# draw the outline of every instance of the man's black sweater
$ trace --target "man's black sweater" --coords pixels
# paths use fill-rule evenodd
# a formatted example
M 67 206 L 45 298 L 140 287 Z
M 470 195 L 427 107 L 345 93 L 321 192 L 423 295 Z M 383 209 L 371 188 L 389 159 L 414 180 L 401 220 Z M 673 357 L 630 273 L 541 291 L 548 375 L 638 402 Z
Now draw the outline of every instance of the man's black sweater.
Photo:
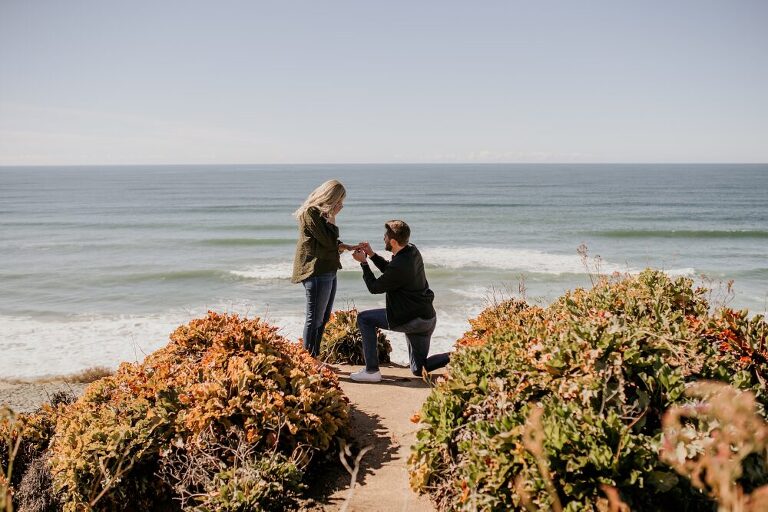
M 429 288 L 425 273 L 421 254 L 413 244 L 403 247 L 389 262 L 375 253 L 370 259 L 383 274 L 377 279 L 367 263 L 361 264 L 363 271 L 363 278 L 369 291 L 374 294 L 386 293 L 386 308 L 388 324 L 392 327 L 400 326 L 416 318 L 430 319 L 436 316 L 433 306 L 434 293 Z

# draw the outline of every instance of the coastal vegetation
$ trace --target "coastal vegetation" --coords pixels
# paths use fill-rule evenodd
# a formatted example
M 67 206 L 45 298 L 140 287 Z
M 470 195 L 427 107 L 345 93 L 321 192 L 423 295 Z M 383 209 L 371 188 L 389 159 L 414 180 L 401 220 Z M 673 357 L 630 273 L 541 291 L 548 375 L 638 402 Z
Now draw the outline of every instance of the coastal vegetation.
M 430 494 L 438 510 L 675 511 L 757 512 L 768 509 L 768 339 L 768 325 L 763 316 L 711 304 L 713 291 L 659 271 L 647 270 L 637 275 L 593 276 L 592 288 L 568 291 L 546 308 L 518 299 L 496 301 L 476 317 L 457 344 L 447 373 L 433 382 L 432 392 L 412 420 L 421 426 L 407 466 L 413 490 Z M 348 452 L 350 407 L 335 374 L 261 320 L 211 313 L 179 327 L 171 335 L 169 344 L 138 363 L 123 363 L 115 373 L 100 369 L 88 372 L 98 377 L 80 398 L 61 392 L 32 414 L 0 413 L 0 511 L 187 510 L 196 512 L 294 509 L 300 505 L 309 469 L 321 458 Z M 363 364 L 356 310 L 336 311 L 328 325 L 320 357 L 329 363 Z M 389 361 L 390 342 L 379 332 L 380 360 Z
M 354 309 L 334 311 L 326 327 L 321 343 L 319 359 L 325 362 L 333 364 L 345 364 L 360 365 L 365 364 L 362 346 L 362 336 L 357 324 L 358 310 Z M 379 362 L 383 364 L 390 363 L 391 344 L 383 331 L 377 329 L 377 345 Z
M 545 308 L 514 299 L 494 304 L 470 322 L 472 328 L 459 340 L 446 377 L 438 381 L 415 420 L 422 426 L 408 464 L 413 489 L 431 494 L 439 510 L 630 510 L 713 511 L 718 500 L 723 511 L 768 510 L 768 471 L 766 418 L 768 365 L 766 342 L 768 327 L 764 317 L 722 307 L 710 309 L 707 289 L 695 288 L 689 278 L 674 279 L 659 271 L 647 270 L 638 275 L 597 278 L 592 288 L 571 290 Z M 706 385 L 707 380 L 719 382 L 725 387 Z
M 256 319 L 248 320 L 212 312 L 174 330 L 169 345 L 149 355 L 142 363 L 123 363 L 115 374 L 93 382 L 76 402 L 53 403 L 30 415 L 5 414 L 0 427 L 0 449 L 3 474 L 0 510 L 10 510 L 14 504 L 21 510 L 199 510 L 278 510 L 291 507 L 302 492 L 304 471 L 318 455 L 337 449 L 348 428 L 349 406 L 332 371 L 317 368 L 316 362 L 300 347 L 278 336 L 276 328 Z M 31 498 L 44 500 L 45 508 L 30 502 Z

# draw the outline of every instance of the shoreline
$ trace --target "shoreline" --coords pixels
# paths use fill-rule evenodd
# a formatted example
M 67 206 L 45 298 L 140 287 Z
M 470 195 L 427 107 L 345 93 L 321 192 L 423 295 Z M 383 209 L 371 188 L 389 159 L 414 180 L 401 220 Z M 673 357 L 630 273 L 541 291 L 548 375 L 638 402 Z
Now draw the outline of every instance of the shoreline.
M 43 382 L 11 382 L 0 379 L 0 408 L 9 408 L 15 413 L 31 413 L 35 411 L 45 403 L 49 402 L 55 393 L 62 392 L 70 392 L 77 397 L 81 396 L 83 392 L 89 383 L 75 382 L 60 380 L 50 380 Z
M 50 400 L 53 395 L 59 392 L 70 392 L 78 398 L 90 383 L 114 373 L 111 369 L 104 367 L 91 367 L 76 373 L 63 375 L 50 375 L 27 379 L 15 378 L 0 378 L 0 408 L 6 407 L 16 413 L 31 413 Z

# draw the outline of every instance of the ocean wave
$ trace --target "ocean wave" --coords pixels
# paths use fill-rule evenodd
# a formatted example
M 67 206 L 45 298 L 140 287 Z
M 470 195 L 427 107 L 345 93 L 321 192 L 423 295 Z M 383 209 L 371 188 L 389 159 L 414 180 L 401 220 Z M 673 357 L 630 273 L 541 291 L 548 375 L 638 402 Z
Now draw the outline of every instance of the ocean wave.
M 288 231 L 293 232 L 297 229 L 295 224 L 238 224 L 216 225 L 212 226 L 204 225 L 198 227 L 203 230 L 216 232 L 219 231 Z
M 579 255 L 555 254 L 535 250 L 473 247 L 436 247 L 421 250 L 427 269 L 443 274 L 447 271 L 466 270 L 485 270 L 532 273 L 553 275 L 576 274 L 585 274 L 586 270 Z M 229 273 L 240 278 L 269 280 L 290 279 L 292 272 L 292 260 L 279 263 L 263 263 L 244 269 L 233 270 Z M 643 269 L 602 261 L 599 268 L 602 273 L 611 273 L 615 272 L 635 274 Z M 360 272 L 357 264 L 349 254 L 342 256 L 343 272 Z M 664 269 L 669 275 L 690 276 L 695 275 L 695 268 L 678 268 L 676 269 Z
M 291 278 L 293 270 L 293 260 L 286 260 L 278 263 L 261 263 L 250 266 L 244 269 L 230 270 L 229 274 L 245 279 L 276 280 L 287 280 Z M 341 256 L 342 268 L 340 272 L 345 273 L 352 272 L 359 273 L 360 269 L 359 264 L 352 258 L 351 254 L 347 252 Z
M 757 268 L 746 270 L 738 271 L 734 272 L 734 275 L 740 277 L 749 278 L 764 279 L 768 278 L 768 268 L 763 267 L 761 268 Z
M 116 367 L 121 361 L 140 361 L 149 353 L 166 344 L 173 329 L 185 321 L 184 316 L 135 316 L 125 315 L 115 316 L 83 315 L 64 320 L 48 321 L 25 317 L 0 316 L 0 322 L 3 326 L 3 356 L 0 360 L 0 378 L 26 378 L 73 373 L 89 367 L 100 366 Z
M 254 265 L 242 270 L 230 270 L 230 274 L 241 278 L 250 279 L 273 280 L 282 280 L 291 278 L 293 266 L 292 262 L 284 262 L 282 263 L 269 263 Z
M 295 244 L 295 238 L 215 238 L 202 240 L 198 244 L 210 246 L 232 247 L 243 246 L 267 246 L 288 245 Z
M 695 269 L 691 267 L 685 268 L 662 269 L 664 272 L 673 277 L 694 277 L 697 273 Z
M 286 312 L 262 314 L 251 302 L 213 305 L 186 310 L 174 310 L 155 315 L 130 315 L 88 314 L 45 320 L 30 317 L 0 315 L 0 323 L 3 327 L 3 338 L 0 344 L 4 356 L 0 360 L 0 379 L 25 378 L 70 374 L 94 366 L 116 367 L 124 361 L 141 361 L 150 353 L 166 345 L 172 332 L 179 326 L 204 315 L 206 310 L 236 313 L 249 318 L 259 317 L 278 328 L 278 333 L 290 341 L 297 341 L 303 329 L 304 316 Z M 433 351 L 450 349 L 456 339 L 468 328 L 465 314 L 458 312 L 452 315 L 440 310 L 438 326 L 433 338 Z M 407 346 L 402 334 L 388 333 L 393 343 L 392 359 L 400 364 L 408 362 Z
M 756 239 L 768 238 L 768 231 L 762 230 L 608 230 L 606 231 L 594 231 L 587 233 L 588 235 L 609 238 L 625 239 L 636 238 L 671 238 L 694 239 L 731 239 L 758 238 Z
M 182 270 L 159 272 L 144 272 L 121 275 L 118 274 L 110 275 L 104 278 L 107 282 L 130 283 L 136 283 L 156 281 L 182 281 L 197 280 L 220 279 L 229 275 L 228 273 L 213 269 L 197 269 L 193 270 Z
M 449 291 L 459 296 L 471 299 L 484 300 L 493 294 L 493 290 L 487 287 L 477 286 L 473 286 L 465 288 L 450 288 Z
M 150 353 L 166 345 L 172 332 L 179 326 L 205 315 L 207 310 L 235 313 L 248 318 L 260 317 L 271 324 L 279 327 L 283 325 L 281 317 L 271 317 L 251 302 L 229 302 L 212 304 L 191 308 L 177 308 L 156 314 L 82 314 L 44 319 L 27 316 L 0 315 L 0 323 L 3 327 L 3 336 L 0 345 L 4 357 L 0 358 L 0 378 L 31 378 L 49 375 L 59 375 L 72 373 L 94 366 L 105 366 L 115 368 L 123 361 L 141 361 Z M 280 335 L 287 336 L 281 328 Z M 291 335 L 297 330 L 292 326 Z
M 0 226 L 29 228 L 34 227 L 49 227 L 59 229 L 71 228 L 78 229 L 100 229 L 115 230 L 120 229 L 143 230 L 171 229 L 176 230 L 189 228 L 187 223 L 155 222 L 132 222 L 128 221 L 112 222 L 72 221 L 68 221 L 47 220 L 45 221 L 6 221 L 0 222 Z
M 485 269 L 563 275 L 561 274 L 584 274 L 586 270 L 580 257 L 576 254 L 556 254 L 527 249 L 515 249 L 480 247 L 464 248 L 438 247 L 421 250 L 426 266 L 451 269 Z M 601 272 L 630 272 L 637 271 L 626 266 L 603 261 L 601 265 Z
M 224 204 L 218 205 L 195 206 L 179 210 L 184 213 L 263 213 L 286 212 L 290 211 L 290 206 L 270 205 L 250 205 Z

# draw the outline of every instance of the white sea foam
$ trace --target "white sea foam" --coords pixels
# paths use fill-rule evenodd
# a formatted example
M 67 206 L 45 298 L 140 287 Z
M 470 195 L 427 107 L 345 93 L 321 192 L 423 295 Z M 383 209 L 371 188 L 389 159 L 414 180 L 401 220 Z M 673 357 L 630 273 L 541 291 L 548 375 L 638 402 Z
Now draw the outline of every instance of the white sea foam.
M 293 261 L 284 261 L 279 263 L 263 263 L 250 266 L 244 269 L 236 270 L 231 270 L 230 274 L 243 278 L 249 279 L 272 280 L 287 280 L 291 278 L 293 269 Z M 343 268 L 342 271 L 352 271 L 359 272 L 359 266 L 349 253 L 345 253 L 341 258 Z
M 528 249 L 515 249 L 484 247 L 461 248 L 443 247 L 438 247 L 421 250 L 426 265 L 452 269 L 467 269 L 472 268 L 552 274 L 580 274 L 586 272 L 580 257 L 576 254 L 556 254 Z M 633 270 L 626 266 L 602 261 L 600 267 L 602 272 L 628 272 Z
M 282 279 L 290 279 L 292 272 L 292 262 L 286 262 L 284 263 L 271 263 L 251 266 L 242 270 L 234 270 L 230 271 L 231 274 L 240 277 L 250 279 L 275 280 Z
M 149 315 L 75 315 L 53 321 L 36 318 L 0 316 L 3 334 L 0 344 L 0 377 L 31 377 L 75 372 L 91 366 L 116 367 L 120 362 L 142 360 L 145 355 L 166 344 L 170 333 L 178 326 L 203 315 L 209 309 L 239 314 L 249 317 L 259 316 L 280 329 L 280 334 L 293 342 L 301 336 L 303 325 L 303 291 L 297 288 L 295 299 L 273 297 L 269 303 L 253 299 L 201 305 L 190 308 L 179 308 Z M 432 268 L 457 269 L 488 269 L 499 272 L 583 273 L 584 269 L 577 255 L 562 255 L 522 249 L 438 247 L 424 249 L 424 259 Z M 455 341 L 468 329 L 467 319 L 476 316 L 485 304 L 485 300 L 493 291 L 493 283 L 484 286 L 476 282 L 444 283 L 439 277 L 431 279 L 437 292 L 444 285 L 451 293 L 438 295 L 438 324 L 433 337 L 432 352 L 450 351 Z M 291 262 L 265 264 L 232 271 L 234 275 L 263 282 L 270 287 L 268 280 L 288 280 L 291 274 Z M 361 309 L 383 306 L 383 301 L 368 295 L 361 283 L 358 288 L 345 287 L 345 293 L 354 300 L 359 300 Z M 392 359 L 398 363 L 408 363 L 408 353 L 403 334 L 390 333 L 393 348 Z M 639 270 L 603 262 L 602 272 Z M 696 275 L 693 268 L 667 269 L 671 275 Z M 348 272 L 359 273 L 359 268 L 346 254 L 343 263 Z M 337 299 L 337 308 L 344 307 L 340 295 Z M 558 289 L 547 295 L 556 296 Z
M 493 291 L 490 287 L 474 286 L 463 288 L 450 288 L 450 292 L 454 293 L 459 296 L 469 298 L 471 299 L 484 300 L 488 298 L 493 295 Z
M 3 356 L 0 360 L 0 378 L 26 378 L 73 373 L 94 366 L 104 366 L 114 368 L 124 361 L 141 361 L 148 354 L 167 344 L 174 329 L 192 319 L 204 316 L 208 310 L 236 313 L 246 317 L 261 316 L 274 325 L 281 325 L 249 302 L 230 302 L 225 304 L 211 304 L 191 309 L 180 308 L 154 315 L 109 315 L 105 314 L 73 315 L 63 319 L 45 320 L 26 317 L 0 316 L 3 334 L 0 346 Z
M 450 247 L 423 248 L 422 254 L 427 267 L 453 269 L 486 269 L 554 274 L 577 273 L 584 273 L 585 269 L 578 255 L 570 255 L 552 254 L 534 250 L 473 247 L 454 248 Z M 290 278 L 292 271 L 292 262 L 268 263 L 254 265 L 244 269 L 230 271 L 230 273 L 243 278 L 269 280 Z M 625 272 L 629 270 L 626 266 L 603 262 L 600 269 L 605 272 Z M 357 265 L 349 255 L 342 259 L 343 267 L 342 271 L 358 271 Z
M 207 308 L 251 317 L 258 316 L 279 328 L 279 334 L 291 341 L 297 341 L 302 334 L 304 320 L 302 316 L 283 312 L 259 314 L 252 305 L 244 303 L 202 307 L 195 311 L 175 311 L 160 315 L 84 315 L 56 321 L 47 321 L 24 317 L 0 316 L 0 323 L 3 327 L 4 337 L 0 344 L 3 356 L 0 360 L 0 378 L 31 378 L 49 375 L 59 375 L 72 373 L 96 366 L 115 368 L 123 361 L 141 361 L 150 353 L 166 345 L 170 334 L 177 326 L 204 315 Z M 432 352 L 448 351 L 467 328 L 466 314 L 452 314 L 440 310 L 437 328 L 433 337 Z M 392 361 L 401 364 L 408 364 L 408 353 L 405 339 L 401 333 L 388 333 L 393 346 Z
M 122 361 L 140 361 L 149 353 L 166 344 L 170 333 L 177 326 L 187 320 L 184 315 L 118 316 L 83 315 L 56 321 L 48 321 L 23 317 L 1 316 L 0 323 L 3 327 L 3 340 L 0 344 L 3 354 L 0 360 L 0 378 L 17 377 L 21 378 L 72 373 L 89 367 L 98 366 L 116 367 Z
M 668 275 L 678 277 L 692 277 L 696 275 L 696 269 L 688 267 L 690 268 L 681 268 L 665 270 Z
M 513 249 L 490 247 L 434 247 L 421 250 L 426 265 L 433 268 L 454 269 L 480 269 L 515 272 L 524 272 L 557 275 L 568 274 L 583 274 L 587 272 L 580 256 L 576 254 L 558 254 L 528 249 Z M 258 264 L 241 270 L 231 270 L 231 274 L 244 278 L 265 280 L 290 279 L 292 271 L 292 262 Z M 615 272 L 637 274 L 642 268 L 600 260 L 598 269 L 602 273 L 609 274 Z M 343 271 L 358 271 L 357 265 L 348 253 L 342 257 Z M 695 269 L 691 268 L 668 269 L 667 273 L 674 276 L 695 276 Z M 596 260 L 590 259 L 589 264 L 591 269 L 595 269 Z

